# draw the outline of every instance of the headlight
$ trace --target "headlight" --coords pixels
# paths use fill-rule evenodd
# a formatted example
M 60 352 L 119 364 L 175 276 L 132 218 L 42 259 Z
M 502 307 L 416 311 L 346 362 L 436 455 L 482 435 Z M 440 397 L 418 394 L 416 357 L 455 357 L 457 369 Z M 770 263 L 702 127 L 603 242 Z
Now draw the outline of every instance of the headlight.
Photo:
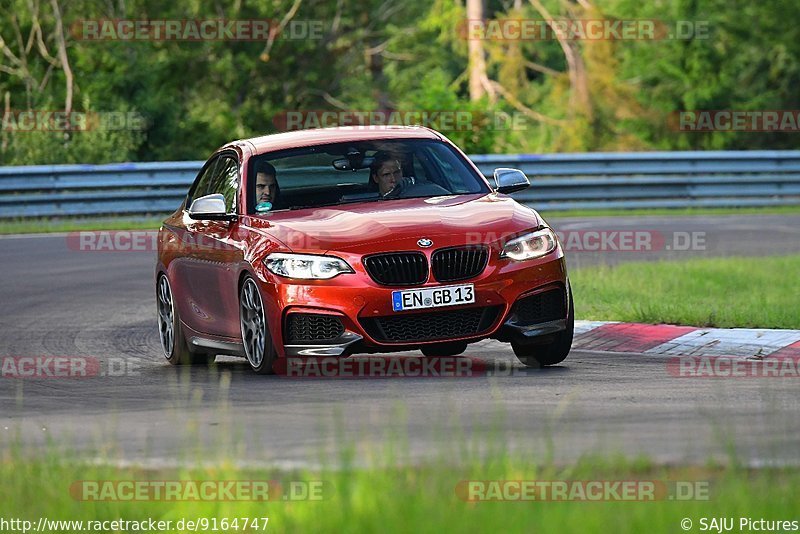
M 273 273 L 279 276 L 298 279 L 329 279 L 343 273 L 354 273 L 353 269 L 343 260 L 333 256 L 280 253 L 273 253 L 268 255 L 265 261 L 266 267 Z
M 546 255 L 555 250 L 557 242 L 555 234 L 550 228 L 545 228 L 511 240 L 505 244 L 501 256 L 520 261 L 538 258 Z

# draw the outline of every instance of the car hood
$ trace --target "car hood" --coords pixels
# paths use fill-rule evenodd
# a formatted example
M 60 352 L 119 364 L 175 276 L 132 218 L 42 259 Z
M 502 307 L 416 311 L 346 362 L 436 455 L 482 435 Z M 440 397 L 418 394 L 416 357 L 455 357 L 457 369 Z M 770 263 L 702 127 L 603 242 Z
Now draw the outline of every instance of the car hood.
M 422 238 L 432 238 L 436 247 L 468 243 L 487 243 L 495 241 L 500 237 L 534 228 L 542 224 L 541 218 L 532 210 L 504 195 L 488 194 L 406 199 L 335 206 L 273 213 L 265 217 L 260 217 L 257 225 L 296 252 L 338 251 L 356 253 L 364 253 L 412 247 L 417 248 L 416 241 Z

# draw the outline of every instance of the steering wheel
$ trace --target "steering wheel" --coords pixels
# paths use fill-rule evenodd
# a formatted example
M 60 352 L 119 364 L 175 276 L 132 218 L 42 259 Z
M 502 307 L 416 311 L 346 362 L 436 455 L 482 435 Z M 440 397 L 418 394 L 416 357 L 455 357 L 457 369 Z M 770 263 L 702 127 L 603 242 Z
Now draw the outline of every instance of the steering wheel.
M 415 185 L 415 179 L 412 177 L 404 177 L 399 181 L 398 181 L 392 189 L 384 195 L 383 194 L 384 198 L 396 198 L 400 196 L 403 192 L 407 190 L 411 187 Z

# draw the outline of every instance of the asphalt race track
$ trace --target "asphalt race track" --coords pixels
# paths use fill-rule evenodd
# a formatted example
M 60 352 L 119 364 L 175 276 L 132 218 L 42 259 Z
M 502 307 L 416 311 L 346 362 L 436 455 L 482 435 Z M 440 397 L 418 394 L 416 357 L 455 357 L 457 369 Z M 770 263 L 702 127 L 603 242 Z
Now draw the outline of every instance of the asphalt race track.
M 534 457 L 568 461 L 585 454 L 642 453 L 662 462 L 724 460 L 732 443 L 740 460 L 755 465 L 796 462 L 800 430 L 800 407 L 796 379 L 754 378 L 723 380 L 675 378 L 668 374 L 664 357 L 576 350 L 561 366 L 543 370 L 522 369 L 507 346 L 490 341 L 470 346 L 466 354 L 490 363 L 503 371 L 493 376 L 460 377 L 324 379 L 256 376 L 241 359 L 222 358 L 211 368 L 177 369 L 164 361 L 157 338 L 153 281 L 154 252 L 84 252 L 69 249 L 65 235 L 0 238 L 3 280 L 0 289 L 0 356 L 80 356 L 96 358 L 102 372 L 94 378 L 0 378 L 0 448 L 20 438 L 25 447 L 45 447 L 50 441 L 89 456 L 155 464 L 232 455 L 247 463 L 276 463 L 281 466 L 314 465 L 352 443 L 361 451 L 380 451 L 387 441 L 408 441 L 410 460 L 457 458 L 465 446 L 499 441 Z M 551 220 L 559 231 L 646 229 L 669 237 L 675 232 L 704 232 L 704 246 L 696 250 L 667 250 L 671 237 L 656 251 L 568 252 L 570 267 L 645 259 L 724 255 L 788 254 L 800 252 L 800 216 L 674 217 Z

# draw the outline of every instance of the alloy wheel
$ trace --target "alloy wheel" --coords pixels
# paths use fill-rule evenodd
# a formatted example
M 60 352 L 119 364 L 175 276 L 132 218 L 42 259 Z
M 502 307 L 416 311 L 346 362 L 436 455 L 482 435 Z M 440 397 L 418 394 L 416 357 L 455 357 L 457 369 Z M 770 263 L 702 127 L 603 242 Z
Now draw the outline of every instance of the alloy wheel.
M 246 357 L 253 368 L 260 368 L 264 358 L 266 331 L 266 322 L 264 316 L 263 304 L 259 290 L 252 278 L 247 278 L 242 286 L 240 298 L 240 319 L 242 336 Z
M 172 355 L 175 348 L 174 308 L 171 288 L 168 280 L 166 276 L 162 274 L 159 278 L 157 288 L 157 299 L 159 330 L 159 335 L 161 343 L 165 356 L 168 360 Z

